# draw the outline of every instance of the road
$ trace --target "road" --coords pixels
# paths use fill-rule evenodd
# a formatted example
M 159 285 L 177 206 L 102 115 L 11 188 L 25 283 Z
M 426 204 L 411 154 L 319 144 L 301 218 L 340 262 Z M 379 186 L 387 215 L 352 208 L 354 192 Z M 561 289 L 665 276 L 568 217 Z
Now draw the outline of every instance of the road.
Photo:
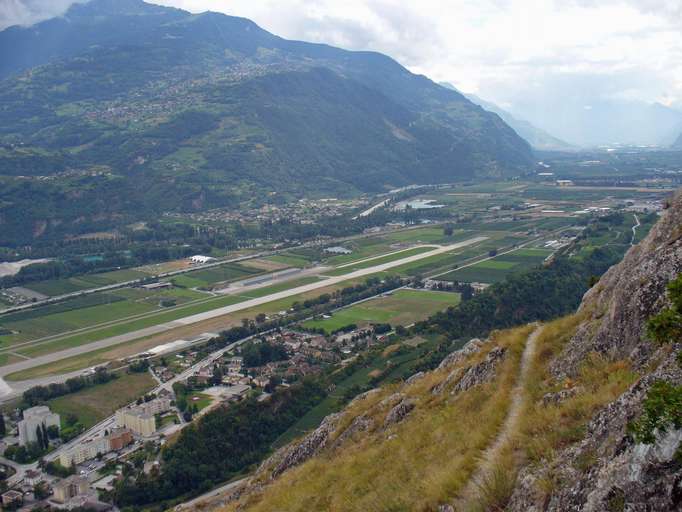
M 636 233 L 636 229 L 641 226 L 640 220 L 636 214 L 633 214 L 636 223 L 637 224 L 632 227 L 632 237 L 630 245 L 633 246 L 635 245 Z
M 173 329 L 198 323 L 272 302 L 319 289 L 350 280 L 368 276 L 372 274 L 441 254 L 449 252 L 487 240 L 486 236 L 479 236 L 457 243 L 438 247 L 433 250 L 362 269 L 339 276 L 332 277 L 265 296 L 248 300 L 202 313 L 192 315 L 172 321 L 104 339 L 82 346 L 78 346 L 0 367 L 0 399 L 5 400 L 20 395 L 27 387 L 4 381 L 4 377 L 16 372 L 27 370 L 96 350 L 107 348 L 149 336 L 169 331 Z

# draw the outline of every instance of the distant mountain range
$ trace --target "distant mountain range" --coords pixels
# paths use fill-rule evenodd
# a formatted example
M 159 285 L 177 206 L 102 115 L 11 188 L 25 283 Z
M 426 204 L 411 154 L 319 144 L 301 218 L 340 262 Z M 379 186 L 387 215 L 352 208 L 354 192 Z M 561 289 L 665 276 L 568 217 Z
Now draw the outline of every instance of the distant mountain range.
M 575 150 L 577 148 L 553 136 L 549 133 L 535 126 L 529 122 L 521 119 L 517 119 L 514 115 L 491 102 L 485 100 L 473 94 L 463 94 L 466 98 L 488 111 L 496 114 L 511 127 L 534 148 L 541 150 Z M 441 82 L 440 85 L 451 90 L 459 92 L 452 84 L 445 82 Z
M 682 151 L 682 133 L 680 133 L 680 134 L 676 140 L 672 145 L 672 148 L 677 149 L 681 149 Z
M 255 201 L 274 191 L 283 195 L 356 193 L 415 183 L 449 182 L 464 179 L 518 175 L 532 165 L 531 147 L 497 116 L 482 109 L 457 92 L 444 89 L 422 76 L 414 75 L 387 56 L 370 52 L 351 52 L 324 45 L 285 40 L 269 33 L 248 20 L 214 13 L 193 14 L 136 0 L 94 0 L 85 4 L 74 4 L 65 15 L 27 28 L 12 27 L 0 32 L 0 49 L 5 49 L 0 65 L 0 203 L 0 243 L 105 227 L 141 215 L 235 205 L 245 200 Z
M 673 143 L 682 130 L 682 112 L 658 103 L 648 103 L 641 101 L 630 101 L 615 99 L 605 99 L 592 96 L 591 91 L 577 91 L 574 95 L 550 95 L 528 97 L 514 103 L 510 110 L 515 114 L 520 114 L 534 125 L 574 145 L 585 147 L 619 144 L 640 145 L 655 145 L 666 147 Z

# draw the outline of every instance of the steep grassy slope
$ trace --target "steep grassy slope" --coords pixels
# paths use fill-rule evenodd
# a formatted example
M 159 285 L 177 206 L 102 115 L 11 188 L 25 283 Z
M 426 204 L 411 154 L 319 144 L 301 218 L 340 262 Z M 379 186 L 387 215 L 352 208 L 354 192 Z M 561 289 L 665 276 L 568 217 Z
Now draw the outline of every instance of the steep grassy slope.
M 679 338 L 657 347 L 646 334 L 647 321 L 670 304 L 665 287 L 682 273 L 682 194 L 678 194 L 668 211 L 643 242 L 635 247 L 588 292 L 577 314 L 535 328 L 531 326 L 495 333 L 485 342 L 474 340 L 463 349 L 448 356 L 437 370 L 408 379 L 405 384 L 373 390 L 352 402 L 342 413 L 328 417 L 316 431 L 274 454 L 238 493 L 218 499 L 212 506 L 232 510 L 415 510 L 451 512 L 457 510 L 679 510 L 682 480 L 680 391 L 682 383 Z M 650 440 L 639 438 L 642 429 L 652 430 Z M 649 426 L 655 418 L 660 431 Z

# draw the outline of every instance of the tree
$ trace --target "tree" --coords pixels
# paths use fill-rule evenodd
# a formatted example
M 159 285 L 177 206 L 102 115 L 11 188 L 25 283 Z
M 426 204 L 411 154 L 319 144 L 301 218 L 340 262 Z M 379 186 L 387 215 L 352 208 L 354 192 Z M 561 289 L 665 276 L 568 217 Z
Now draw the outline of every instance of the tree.
M 4 414 L 0 413 L 0 437 L 4 437 L 6 434 L 6 427 L 4 418 Z
M 443 230 L 444 236 L 449 237 L 453 235 L 454 231 L 454 227 L 453 225 L 448 223 L 448 224 L 445 225 Z
M 42 438 L 44 443 L 44 448 L 47 450 L 49 446 L 49 437 L 46 426 L 43 422 L 41 425 L 42 434 Z
M 36 433 L 37 443 L 40 448 L 43 449 L 45 445 L 45 442 L 43 438 L 43 434 L 42 430 L 40 426 L 36 426 Z
M 266 313 L 260 313 L 255 317 L 256 323 L 261 324 L 265 322 L 267 318 L 268 317 L 264 314 Z

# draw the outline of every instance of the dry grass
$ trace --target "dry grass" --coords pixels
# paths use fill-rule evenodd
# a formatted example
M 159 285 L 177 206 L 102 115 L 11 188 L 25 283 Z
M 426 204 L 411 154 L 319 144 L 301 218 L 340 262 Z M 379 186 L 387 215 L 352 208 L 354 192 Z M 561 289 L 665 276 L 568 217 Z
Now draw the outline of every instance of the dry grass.
M 513 483 L 520 467 L 528 463 L 543 468 L 542 477 L 537 483 L 536 494 L 539 504 L 556 488 L 559 469 L 553 466 L 557 453 L 562 449 L 584 438 L 584 427 L 599 409 L 622 394 L 637 378 L 625 361 L 611 361 L 592 353 L 583 364 L 576 378 L 563 381 L 554 380 L 549 371 L 549 363 L 556 358 L 575 332 L 582 319 L 582 315 L 572 315 L 547 324 L 538 340 L 538 349 L 527 379 L 525 412 L 514 440 L 492 478 L 482 490 L 479 500 L 472 505 L 472 510 L 502 510 L 513 490 Z M 543 395 L 578 386 L 583 390 L 574 396 L 556 404 L 543 405 Z M 597 459 L 597 454 L 590 452 L 578 459 L 576 469 L 581 472 L 586 472 Z
M 375 420 L 376 429 L 342 445 L 342 449 L 323 454 L 285 473 L 259 495 L 246 499 L 247 511 L 306 511 L 315 510 L 338 511 L 394 510 L 419 511 L 437 510 L 438 505 L 450 501 L 467 482 L 478 464 L 478 457 L 496 436 L 505 419 L 512 389 L 517 377 L 524 343 L 532 327 L 494 333 L 495 341 L 464 363 L 468 366 L 481 360 L 496 343 L 509 348 L 507 356 L 499 367 L 496 379 L 453 397 L 448 392 L 433 396 L 431 389 L 449 373 L 449 369 L 433 372 L 408 386 L 389 386 L 351 405 L 341 422 L 340 432 L 356 417 L 362 414 Z M 398 390 L 416 401 L 418 405 L 407 420 L 384 431 L 381 427 L 390 405 L 379 407 L 380 401 Z

